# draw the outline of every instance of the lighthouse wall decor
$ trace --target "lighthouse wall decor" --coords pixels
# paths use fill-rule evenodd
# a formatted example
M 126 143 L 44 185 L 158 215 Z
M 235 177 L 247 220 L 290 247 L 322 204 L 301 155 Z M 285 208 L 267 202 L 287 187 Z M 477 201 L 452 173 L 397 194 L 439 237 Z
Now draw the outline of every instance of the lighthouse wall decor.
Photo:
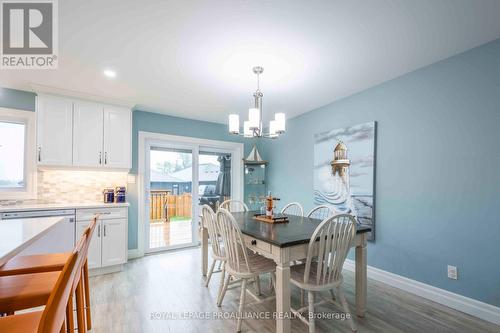
M 374 205 L 375 145 L 376 125 L 374 121 L 353 126 L 316 134 L 314 138 L 314 205 L 327 205 L 337 213 L 348 213 L 356 216 L 358 223 L 371 226 L 372 230 L 368 239 L 374 241 L 375 222 Z

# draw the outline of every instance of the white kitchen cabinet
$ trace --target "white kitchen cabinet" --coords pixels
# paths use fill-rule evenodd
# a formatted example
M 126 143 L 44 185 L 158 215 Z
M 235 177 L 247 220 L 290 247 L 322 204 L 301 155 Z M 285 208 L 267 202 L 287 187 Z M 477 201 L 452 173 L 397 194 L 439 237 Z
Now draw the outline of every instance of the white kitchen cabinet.
M 89 269 L 98 269 L 120 265 L 127 262 L 128 251 L 127 240 L 128 219 L 127 208 L 102 208 L 100 209 L 81 209 L 76 211 L 77 225 L 77 239 L 82 235 L 85 229 L 90 223 L 95 214 L 99 215 L 98 221 L 89 247 L 88 258 Z
M 37 120 L 37 161 L 39 165 L 69 166 L 72 165 L 72 144 L 73 122 L 73 104 L 72 100 L 67 98 L 42 94 L 39 94 L 37 98 L 37 110 L 36 114 Z
M 125 229 L 127 226 L 127 221 L 123 219 L 102 220 L 103 229 L 102 248 L 102 267 L 110 266 L 114 265 L 121 264 L 127 261 L 127 250 L 126 246 L 127 242 L 125 238 L 127 234 Z
M 37 119 L 37 133 L 38 164 L 50 166 L 66 166 L 100 168 L 121 169 L 131 169 L 131 111 L 126 108 L 93 102 L 51 95 L 39 94 L 38 98 Z
M 73 165 L 85 167 L 99 167 L 103 165 L 104 154 L 103 153 L 103 108 L 101 104 L 83 101 L 74 101 L 74 116 L 73 139 Z
M 111 168 L 131 168 L 131 114 L 130 110 L 118 107 L 104 105 L 104 166 Z
M 90 243 L 88 251 L 88 269 L 101 268 L 101 239 L 100 222 L 98 222 Z M 76 229 L 77 240 L 80 238 L 91 221 L 81 221 L 76 224 L 77 231 Z

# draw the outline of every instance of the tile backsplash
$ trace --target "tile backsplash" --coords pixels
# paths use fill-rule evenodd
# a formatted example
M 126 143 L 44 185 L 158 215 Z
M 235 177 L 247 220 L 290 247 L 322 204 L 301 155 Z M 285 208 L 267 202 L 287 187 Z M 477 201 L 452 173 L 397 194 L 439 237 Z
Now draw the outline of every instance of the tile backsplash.
M 45 201 L 57 203 L 92 202 L 99 202 L 103 201 L 103 197 L 102 192 L 104 188 L 113 188 L 117 186 L 127 186 L 127 172 L 95 171 L 67 170 L 40 170 L 38 173 L 37 185 L 38 183 L 38 199 Z

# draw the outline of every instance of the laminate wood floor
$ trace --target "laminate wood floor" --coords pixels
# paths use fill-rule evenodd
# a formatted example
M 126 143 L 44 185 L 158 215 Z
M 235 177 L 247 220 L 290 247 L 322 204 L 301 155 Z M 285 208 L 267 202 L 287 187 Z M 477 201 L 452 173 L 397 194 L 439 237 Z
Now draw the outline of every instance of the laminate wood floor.
M 180 251 L 157 254 L 130 261 L 122 272 L 92 277 L 90 281 L 91 289 L 93 332 L 97 333 L 104 332 L 179 332 L 183 333 L 198 332 L 235 332 L 236 320 L 230 318 L 237 313 L 240 289 L 236 284 L 226 295 L 221 309 L 216 307 L 216 298 L 220 274 L 214 274 L 209 288 L 204 287 L 205 280 L 200 275 L 201 249 L 196 248 Z M 366 318 L 356 318 L 359 332 L 491 332 L 500 333 L 500 327 L 425 299 L 378 282 L 369 279 L 368 284 L 368 304 Z M 275 299 L 268 299 L 258 304 L 249 294 L 245 311 L 254 316 L 272 315 L 275 307 Z M 245 319 L 242 328 L 242 332 L 275 332 L 275 319 Z M 316 320 L 317 332 L 351 332 L 347 320 L 330 319 Z M 354 311 L 354 273 L 344 271 L 344 288 L 349 305 Z M 318 311 L 327 314 L 342 314 L 340 305 L 327 304 L 319 307 Z M 292 319 L 292 332 L 308 332 L 307 327 L 298 319 Z M 292 307 L 299 307 L 299 291 L 292 286 Z M 263 292 L 269 294 L 267 287 L 267 277 L 262 277 Z

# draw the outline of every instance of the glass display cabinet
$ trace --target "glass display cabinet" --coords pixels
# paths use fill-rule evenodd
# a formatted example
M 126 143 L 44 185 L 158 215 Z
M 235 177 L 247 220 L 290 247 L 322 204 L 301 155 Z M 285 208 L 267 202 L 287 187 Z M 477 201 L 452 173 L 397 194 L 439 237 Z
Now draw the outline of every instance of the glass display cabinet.
M 248 206 L 250 210 L 259 210 L 265 203 L 265 197 L 267 193 L 266 178 L 266 174 L 267 162 L 244 162 L 244 169 L 245 191 L 246 195 L 245 202 Z
M 258 151 L 256 146 L 254 146 L 251 152 L 245 160 L 244 158 L 244 172 L 245 194 L 245 202 L 250 210 L 260 210 L 265 203 L 265 197 L 267 193 L 266 172 L 268 162 L 262 159 Z

